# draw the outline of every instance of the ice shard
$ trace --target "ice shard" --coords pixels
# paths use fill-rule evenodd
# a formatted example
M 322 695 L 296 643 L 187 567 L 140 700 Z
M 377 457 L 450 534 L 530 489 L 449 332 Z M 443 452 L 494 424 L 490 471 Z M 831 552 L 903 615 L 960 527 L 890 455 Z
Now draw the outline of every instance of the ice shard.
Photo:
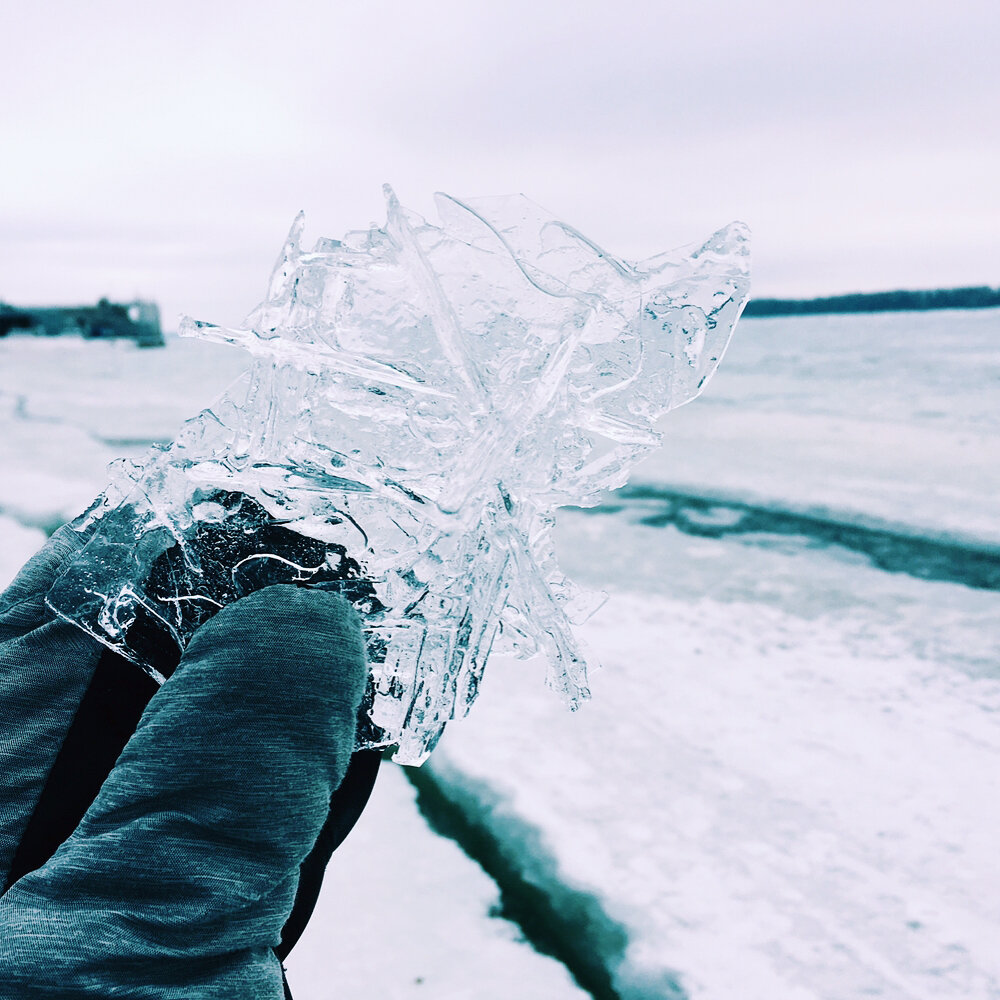
M 175 441 L 138 466 L 121 466 L 88 518 L 100 520 L 93 537 L 50 590 L 52 609 L 163 680 L 194 630 L 221 606 L 271 582 L 337 588 L 358 608 L 365 622 L 371 673 L 362 746 L 394 746 L 397 761 L 417 764 L 429 754 L 448 720 L 464 715 L 476 696 L 488 654 L 498 636 L 519 655 L 545 654 L 549 683 L 573 708 L 589 696 L 585 656 L 571 627 L 592 612 L 601 599 L 581 592 L 559 572 L 550 536 L 554 510 L 563 505 L 593 505 L 604 491 L 623 485 L 633 464 L 658 445 L 657 419 L 696 396 L 716 368 L 749 293 L 749 256 L 747 227 L 732 223 L 701 244 L 634 263 L 618 259 L 521 196 L 459 201 L 438 195 L 439 226 L 403 209 L 387 187 L 387 223 L 302 249 L 303 217 L 295 220 L 265 297 L 240 330 L 185 320 L 182 334 L 238 345 L 251 353 L 250 369 L 214 406 L 185 423 Z

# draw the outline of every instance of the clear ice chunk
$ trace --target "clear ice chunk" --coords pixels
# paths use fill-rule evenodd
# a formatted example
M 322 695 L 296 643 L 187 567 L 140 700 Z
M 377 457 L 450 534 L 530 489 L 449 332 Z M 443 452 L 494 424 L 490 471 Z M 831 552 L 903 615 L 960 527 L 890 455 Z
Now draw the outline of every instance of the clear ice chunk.
M 217 608 L 271 582 L 292 582 L 338 589 L 360 610 L 365 626 L 372 671 L 360 746 L 393 746 L 400 763 L 420 763 L 432 750 L 448 720 L 464 715 L 476 697 L 488 654 L 498 635 L 518 655 L 545 654 L 548 683 L 574 708 L 589 696 L 585 655 L 572 629 L 600 604 L 560 574 L 549 535 L 557 506 L 594 505 L 603 491 L 622 486 L 632 465 L 658 445 L 657 419 L 698 394 L 718 364 L 749 295 L 748 231 L 734 222 L 699 245 L 632 263 L 617 258 L 521 196 L 466 201 L 439 194 L 437 227 L 401 207 L 387 187 L 387 224 L 301 248 L 303 216 L 295 220 L 264 299 L 238 330 L 185 319 L 182 334 L 237 345 L 251 354 L 250 369 L 215 405 L 186 423 L 174 441 L 140 465 L 120 465 L 86 522 L 100 520 L 93 537 L 49 592 L 52 608 L 163 681 L 193 632 Z

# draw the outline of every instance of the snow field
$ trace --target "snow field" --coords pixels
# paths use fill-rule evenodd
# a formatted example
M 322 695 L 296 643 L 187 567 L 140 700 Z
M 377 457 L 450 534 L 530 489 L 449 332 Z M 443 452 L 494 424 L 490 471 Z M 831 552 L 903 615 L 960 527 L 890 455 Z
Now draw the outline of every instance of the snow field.
M 106 467 L 116 458 L 141 456 L 153 441 L 170 439 L 184 419 L 195 414 L 246 367 L 242 353 L 187 341 L 171 340 L 167 350 L 137 348 L 131 343 L 93 343 L 74 338 L 45 339 L 11 336 L 0 343 L 0 511 L 49 530 L 82 512 L 107 483 Z
M 667 415 L 663 422 L 664 446 L 636 469 L 632 483 L 651 482 L 704 495 L 718 494 L 765 506 L 829 515 L 841 520 L 897 525 L 912 533 L 1000 543 L 1000 414 L 995 401 L 1000 370 L 1000 309 L 824 316 L 741 321 L 725 358 L 701 400 Z
M 940 668 L 909 654 L 858 654 L 842 636 L 835 620 L 807 621 L 767 607 L 617 592 L 582 631 L 605 666 L 593 679 L 594 700 L 574 716 L 536 695 L 540 663 L 493 662 L 479 704 L 467 721 L 450 729 L 428 766 L 445 786 L 486 787 L 503 802 L 489 814 L 499 837 L 509 816 L 540 831 L 546 851 L 559 860 L 551 879 L 591 892 L 628 931 L 630 943 L 616 976 L 622 998 L 654 996 L 655 984 L 677 979 L 691 997 L 706 1000 L 845 997 L 958 998 L 997 996 L 1000 989 L 1000 958 L 994 944 L 1000 927 L 1000 863 L 994 846 L 1000 793 L 1000 682 Z
M 1000 433 L 995 429 L 979 431 L 920 426 L 892 421 L 873 421 L 845 415 L 806 414 L 713 405 L 690 406 L 669 414 L 664 447 L 637 467 L 632 484 L 653 483 L 696 495 L 728 499 L 934 538 L 1000 544 L 997 498 L 1000 494 Z
M 415 807 L 415 793 L 399 766 L 383 764 L 370 804 L 353 832 L 333 856 L 314 917 L 288 961 L 288 979 L 296 1000 L 335 1000 L 376 995 L 382 1000 L 422 997 L 446 1000 L 582 1000 L 588 995 L 575 985 L 562 965 L 533 951 L 520 940 L 516 926 L 489 915 L 498 902 L 497 886 L 455 844 L 430 831 Z
M 757 535 L 708 540 L 635 524 L 626 513 L 559 517 L 560 557 L 567 574 L 612 596 L 582 631 L 605 667 L 593 677 L 594 700 L 572 716 L 541 685 L 542 665 L 494 658 L 470 719 L 451 726 L 429 766 L 434 779 L 521 856 L 525 872 L 539 884 L 585 891 L 627 935 L 627 948 L 604 955 L 624 1000 L 665 997 L 677 981 L 693 1000 L 837 1000 L 857 996 L 983 1000 L 1000 997 L 1000 867 L 992 841 L 999 822 L 1000 594 L 873 569 L 865 557 L 803 538 Z M 637 479 L 669 487 L 929 534 L 997 543 L 1000 419 L 995 406 L 1000 311 L 746 321 L 703 400 L 667 416 L 665 449 L 644 464 Z M 305 999 L 377 991 L 388 996 L 554 996 L 576 991 L 561 969 L 512 940 L 510 926 L 487 916 L 497 891 L 457 848 L 428 831 L 402 775 L 386 767 L 361 825 L 334 858 L 316 918 L 292 958 L 292 987 Z M 107 460 L 142 450 L 140 441 L 164 439 L 243 369 L 240 351 L 176 340 L 165 350 L 8 338 L 0 346 L 0 570 L 9 578 L 53 524 L 78 512 L 103 487 Z

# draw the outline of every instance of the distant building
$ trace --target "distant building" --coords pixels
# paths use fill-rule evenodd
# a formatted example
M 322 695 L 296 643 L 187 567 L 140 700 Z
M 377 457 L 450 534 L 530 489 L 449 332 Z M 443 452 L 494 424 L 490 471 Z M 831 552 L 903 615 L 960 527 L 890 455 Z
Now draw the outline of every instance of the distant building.
M 86 339 L 131 339 L 141 346 L 164 346 L 158 306 L 154 302 L 138 301 L 127 303 L 113 303 L 103 298 L 94 306 L 66 307 L 14 307 L 0 302 L 0 338 L 15 333 L 45 336 L 78 335 Z

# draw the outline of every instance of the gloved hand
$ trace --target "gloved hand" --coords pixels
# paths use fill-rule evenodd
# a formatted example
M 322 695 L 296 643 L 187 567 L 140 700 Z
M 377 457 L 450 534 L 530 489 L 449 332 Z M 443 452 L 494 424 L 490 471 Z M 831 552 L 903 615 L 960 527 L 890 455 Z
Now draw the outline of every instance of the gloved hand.
M 104 648 L 80 629 L 56 618 L 44 603 L 45 595 L 66 561 L 85 544 L 90 532 L 82 534 L 71 524 L 61 527 L 25 566 L 0 598 L 0 799 L 0 890 L 5 884 L 13 857 L 81 700 Z
M 70 558 L 85 545 L 93 533 L 95 525 L 80 529 L 82 517 L 60 527 L 24 566 L 10 585 L 0 596 L 0 643 L 16 635 L 22 635 L 51 619 L 52 614 L 45 605 L 44 598 L 54 581 Z
M 279 998 L 283 995 L 280 967 L 273 953 L 294 898 L 300 863 L 310 850 L 326 818 L 330 797 L 348 767 L 367 670 L 359 623 L 350 605 L 337 595 L 280 585 L 261 590 L 223 609 L 196 632 L 176 671 L 155 695 L 99 795 L 72 836 L 43 867 L 22 877 L 0 900 L 0 997 L 101 997 L 131 994 L 183 999 L 246 996 Z

